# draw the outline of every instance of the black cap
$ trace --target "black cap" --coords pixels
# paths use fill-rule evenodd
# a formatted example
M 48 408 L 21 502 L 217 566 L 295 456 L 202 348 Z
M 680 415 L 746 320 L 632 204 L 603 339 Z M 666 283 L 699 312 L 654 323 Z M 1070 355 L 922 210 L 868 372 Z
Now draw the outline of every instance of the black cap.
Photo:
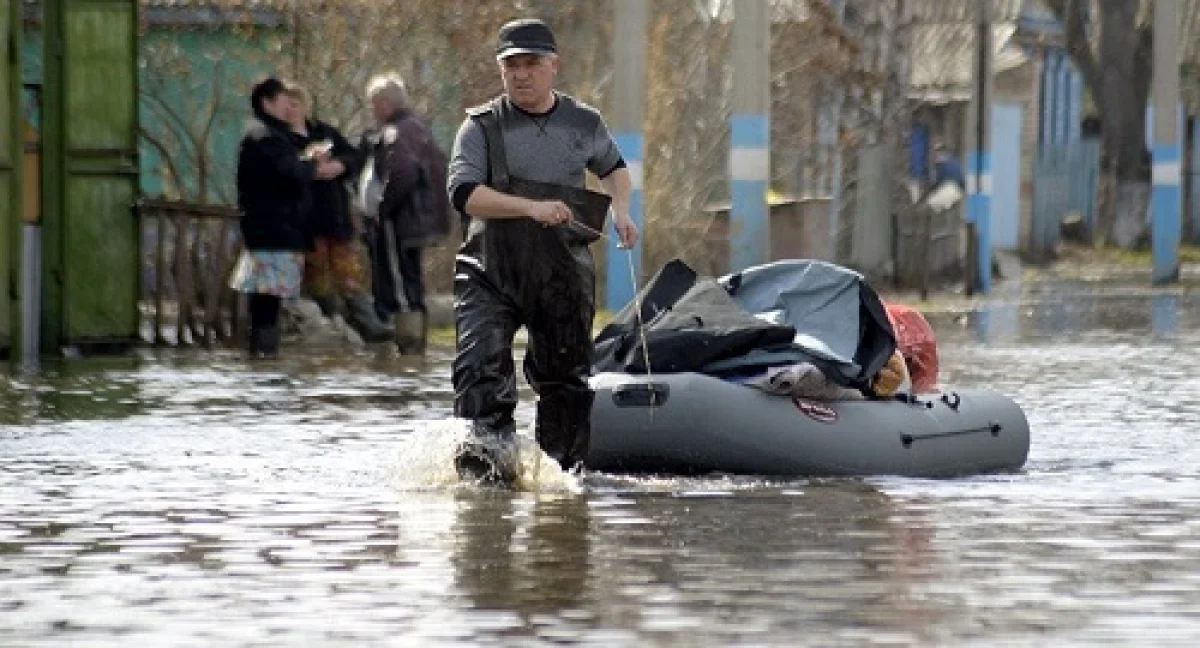
M 518 54 L 532 54 L 543 55 L 556 53 L 556 42 L 552 32 L 544 22 L 538 19 L 519 19 L 507 23 L 500 28 L 496 53 L 497 59 L 501 59 Z

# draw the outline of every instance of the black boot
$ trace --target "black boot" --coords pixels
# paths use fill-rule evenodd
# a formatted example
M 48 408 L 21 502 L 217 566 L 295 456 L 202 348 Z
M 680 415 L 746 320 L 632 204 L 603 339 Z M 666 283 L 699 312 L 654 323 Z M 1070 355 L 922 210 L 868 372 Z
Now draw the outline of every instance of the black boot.
M 338 304 L 335 296 L 326 294 L 312 296 L 312 299 L 319 307 L 323 316 L 327 318 L 332 318 L 338 311 Z
M 392 329 L 379 320 L 370 297 L 362 292 L 350 293 L 344 298 L 347 310 L 347 323 L 356 330 L 365 342 L 384 342 L 393 340 L 395 335 Z
M 423 311 L 403 311 L 396 314 L 394 322 L 396 343 L 401 354 L 408 355 L 424 355 L 427 343 L 427 314 Z
M 278 327 L 265 327 L 250 330 L 249 337 L 249 350 L 252 357 L 269 358 L 277 356 L 280 338 L 280 333 Z
M 538 400 L 535 426 L 536 438 L 540 446 L 547 454 L 558 462 L 564 471 L 570 472 L 578 468 L 586 457 L 590 442 L 590 416 L 595 394 L 585 387 L 567 388 L 544 389 Z
M 510 486 L 517 481 L 519 466 L 519 459 L 514 431 L 498 432 L 489 428 L 481 422 L 475 422 L 469 438 L 460 444 L 456 450 L 454 459 L 456 471 L 461 480 L 489 485 Z

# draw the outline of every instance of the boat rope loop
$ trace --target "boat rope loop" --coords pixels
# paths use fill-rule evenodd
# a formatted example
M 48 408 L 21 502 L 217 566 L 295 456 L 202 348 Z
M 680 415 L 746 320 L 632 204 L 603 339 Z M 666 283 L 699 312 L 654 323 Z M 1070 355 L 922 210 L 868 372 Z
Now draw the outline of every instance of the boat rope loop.
M 649 393 L 650 413 L 652 417 L 657 404 L 656 399 L 657 393 L 654 385 L 645 326 L 643 319 L 642 306 L 640 294 L 632 252 L 631 248 L 626 248 L 629 269 L 632 283 L 638 327 L 646 370 Z

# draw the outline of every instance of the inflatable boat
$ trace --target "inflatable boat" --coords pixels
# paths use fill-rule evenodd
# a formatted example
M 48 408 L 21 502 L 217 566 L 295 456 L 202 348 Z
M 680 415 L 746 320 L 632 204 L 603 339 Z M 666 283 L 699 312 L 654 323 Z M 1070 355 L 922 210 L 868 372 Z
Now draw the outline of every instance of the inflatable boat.
M 1004 395 L 981 390 L 946 391 L 930 395 L 880 398 L 875 380 L 900 350 L 883 302 L 858 272 L 830 263 L 812 260 L 787 260 L 754 267 L 719 279 L 703 277 L 677 259 L 665 265 L 597 337 L 593 385 L 596 392 L 588 467 L 602 471 L 673 473 L 715 472 L 797 476 L 871 475 L 946 476 L 1015 470 L 1025 463 L 1030 443 L 1029 425 L 1019 406 Z M 762 375 L 784 375 L 801 366 L 820 382 L 854 397 L 811 398 L 826 391 L 791 381 L 763 388 Z
M 596 375 L 590 450 L 585 463 L 589 469 L 607 472 L 671 474 L 725 473 L 782 476 L 841 476 L 896 475 L 920 477 L 944 477 L 1017 470 L 1025 463 L 1030 445 L 1030 429 L 1020 406 L 1005 396 L 985 390 L 965 390 L 904 399 L 875 400 L 818 401 L 772 395 L 747 386 L 695 372 L 651 376 L 607 373 Z

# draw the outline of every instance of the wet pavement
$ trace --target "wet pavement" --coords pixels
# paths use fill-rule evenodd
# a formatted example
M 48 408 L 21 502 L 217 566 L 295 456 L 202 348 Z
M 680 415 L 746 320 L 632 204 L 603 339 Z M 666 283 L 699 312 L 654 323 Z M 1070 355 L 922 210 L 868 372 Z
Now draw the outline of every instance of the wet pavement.
M 437 350 L 425 362 L 336 352 L 249 366 L 234 353 L 141 353 L 137 358 L 75 361 L 0 379 L 0 646 L 559 645 L 631 646 L 764 645 L 1198 645 L 1200 639 L 1200 373 L 1196 369 L 1200 299 L 1183 292 L 1159 294 L 1064 285 L 974 314 L 935 316 L 945 383 L 1001 389 L 1026 407 L 1034 436 L 1029 462 L 1020 474 L 956 479 L 769 480 L 745 477 L 657 478 L 589 474 L 576 481 L 548 471 L 524 492 L 508 493 L 455 486 L 450 467 L 448 353 Z M 520 412 L 523 425 L 533 416 L 527 398 Z

